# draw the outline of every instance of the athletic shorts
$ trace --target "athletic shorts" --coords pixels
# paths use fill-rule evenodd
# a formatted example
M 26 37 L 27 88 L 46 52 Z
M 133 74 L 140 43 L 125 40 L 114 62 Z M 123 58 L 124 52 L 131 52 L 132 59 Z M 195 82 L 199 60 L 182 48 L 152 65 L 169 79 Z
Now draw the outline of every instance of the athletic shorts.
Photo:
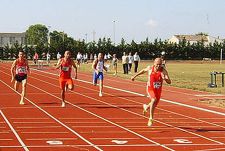
M 147 92 L 150 98 L 153 99 L 151 98 L 156 99 L 156 106 L 157 106 L 161 97 L 161 90 L 154 90 L 148 87 L 147 90 Z
M 103 80 L 103 72 L 99 72 L 98 75 L 95 71 L 93 74 L 93 83 L 97 84 L 95 83 L 97 83 L 97 79 L 102 80 Z
M 27 79 L 27 75 L 26 74 L 22 76 L 17 74 L 15 76 L 15 80 L 19 82 L 21 82 L 26 79 Z
M 69 79 L 59 78 L 59 82 L 61 90 L 62 89 L 64 89 L 66 85 L 73 85 L 73 81 L 70 77 Z

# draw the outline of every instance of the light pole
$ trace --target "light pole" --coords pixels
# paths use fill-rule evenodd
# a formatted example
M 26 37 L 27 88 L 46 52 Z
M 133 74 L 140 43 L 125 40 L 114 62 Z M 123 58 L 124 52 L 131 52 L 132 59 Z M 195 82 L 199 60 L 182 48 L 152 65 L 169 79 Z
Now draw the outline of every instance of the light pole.
M 116 28 L 115 25 L 116 27 L 115 23 L 116 23 L 114 19 L 113 24 L 113 33 L 114 43 L 114 47 L 116 42 L 115 41 L 115 31 L 116 33 L 115 28 Z
M 88 34 L 86 32 L 85 37 L 85 41 L 87 44 L 87 36 Z
M 96 33 L 94 29 L 92 33 L 93 35 L 93 43 L 95 40 L 95 35 Z
M 220 54 L 220 64 L 222 64 L 223 56 L 223 49 L 221 49 Z

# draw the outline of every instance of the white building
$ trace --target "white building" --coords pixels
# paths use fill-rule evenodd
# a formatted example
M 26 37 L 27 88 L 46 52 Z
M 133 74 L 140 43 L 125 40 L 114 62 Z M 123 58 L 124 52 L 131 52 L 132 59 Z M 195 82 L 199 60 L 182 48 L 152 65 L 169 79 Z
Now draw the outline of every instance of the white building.
M 11 46 L 15 43 L 18 42 L 18 44 L 25 44 L 25 32 L 23 33 L 0 33 L 0 47 L 3 47 L 7 45 L 7 43 L 10 47 Z
M 207 45 L 211 43 L 212 44 L 216 42 L 221 43 L 223 42 L 223 39 L 218 38 L 210 36 L 202 35 L 174 35 L 170 40 L 169 38 L 169 42 L 172 43 L 177 43 L 177 44 L 185 39 L 187 42 L 191 42 L 189 43 L 191 44 L 199 42 L 203 42 L 205 46 L 206 45 Z

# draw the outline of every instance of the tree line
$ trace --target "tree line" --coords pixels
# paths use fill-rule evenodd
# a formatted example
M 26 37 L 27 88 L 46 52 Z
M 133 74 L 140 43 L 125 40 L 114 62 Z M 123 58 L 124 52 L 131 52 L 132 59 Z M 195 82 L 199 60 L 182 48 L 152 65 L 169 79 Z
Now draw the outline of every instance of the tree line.
M 216 42 L 205 46 L 203 41 L 191 44 L 184 39 L 177 44 L 175 43 L 169 43 L 168 40 L 155 39 L 153 42 L 150 42 L 148 38 L 138 43 L 133 40 L 129 43 L 128 43 L 122 38 L 119 44 L 115 45 L 110 38 L 105 38 L 107 37 L 100 38 L 96 41 L 86 42 L 84 39 L 80 40 L 75 40 L 62 31 L 56 31 L 49 32 L 48 28 L 44 25 L 38 24 L 29 26 L 26 32 L 26 45 L 19 44 L 16 41 L 12 46 L 6 45 L 0 55 L 2 59 L 11 59 L 16 56 L 19 50 L 22 49 L 26 52 L 28 58 L 32 58 L 36 51 L 41 57 L 41 54 L 49 52 L 54 60 L 58 52 L 62 54 L 66 50 L 70 50 L 74 58 L 78 52 L 91 54 L 96 54 L 99 52 L 105 53 L 116 54 L 120 58 L 124 52 L 129 53 L 130 51 L 133 55 L 137 51 L 142 59 L 152 59 L 160 56 L 161 52 L 165 52 L 166 59 L 175 60 L 200 60 L 204 58 L 219 59 L 221 50 L 225 49 L 225 41 L 221 43 Z M 225 54 L 223 51 L 223 55 Z

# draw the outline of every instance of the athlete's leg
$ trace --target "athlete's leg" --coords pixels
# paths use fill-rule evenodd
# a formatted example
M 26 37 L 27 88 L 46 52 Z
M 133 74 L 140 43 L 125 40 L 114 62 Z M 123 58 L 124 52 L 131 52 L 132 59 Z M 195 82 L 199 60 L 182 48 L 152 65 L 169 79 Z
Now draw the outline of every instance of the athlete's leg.
M 103 84 L 103 73 L 99 73 L 99 96 L 101 97 L 102 96 Z
M 60 106 L 65 107 L 65 95 L 66 81 L 65 80 L 60 78 L 59 80 L 61 91 L 61 93 L 62 105 Z
M 20 82 L 19 82 L 15 80 L 14 87 L 15 90 L 18 91 Z
M 66 84 L 68 87 L 68 89 L 73 90 L 74 89 L 74 85 L 72 79 L 69 79 Z
M 24 79 L 22 82 L 22 88 L 21 97 L 20 104 L 23 105 L 24 103 L 24 98 L 26 94 L 26 91 L 27 79 Z
M 148 123 L 148 126 L 151 126 L 153 122 L 154 117 L 154 113 L 156 105 L 157 100 L 155 99 L 157 98 L 152 98 L 150 103 L 148 105 L 150 108 L 150 115 Z

